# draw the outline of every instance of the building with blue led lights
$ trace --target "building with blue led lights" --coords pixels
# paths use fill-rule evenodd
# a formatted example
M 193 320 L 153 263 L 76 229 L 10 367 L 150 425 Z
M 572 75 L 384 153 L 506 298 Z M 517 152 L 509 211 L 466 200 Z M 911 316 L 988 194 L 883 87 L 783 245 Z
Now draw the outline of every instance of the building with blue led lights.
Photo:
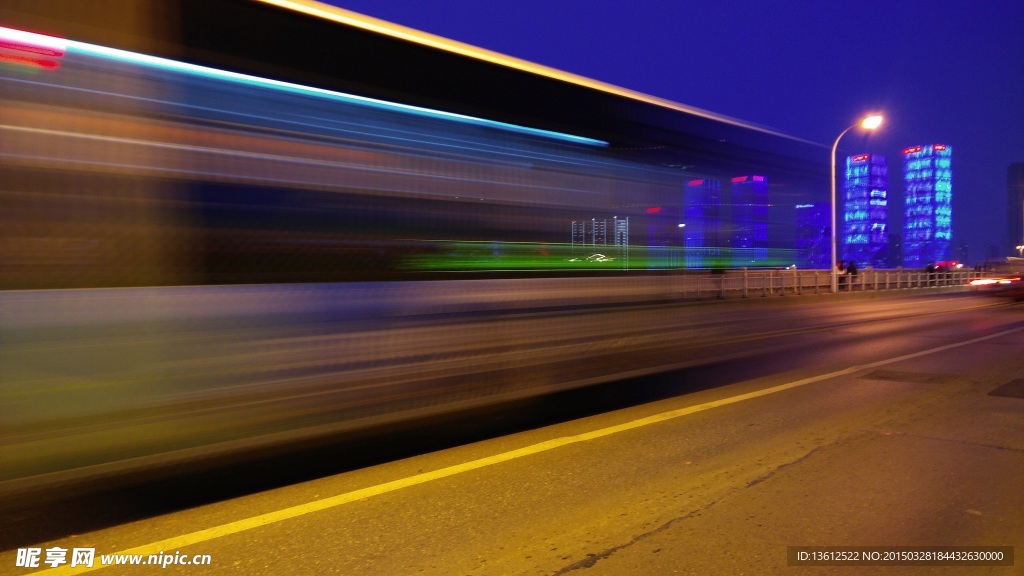
M 685 254 L 684 263 L 687 268 L 702 268 L 720 266 L 723 248 L 721 213 L 721 180 L 711 178 L 689 180 L 684 189 L 684 210 L 683 227 Z
M 888 181 L 886 156 L 863 154 L 847 157 L 844 181 L 844 207 L 841 228 L 841 245 L 839 259 L 856 262 L 860 267 L 871 266 L 883 268 L 888 266 L 887 257 L 888 253 L 887 222 L 888 217 L 887 198 Z
M 904 234 L 904 265 L 908 267 L 923 267 L 930 263 L 951 259 L 952 206 L 951 147 L 939 144 L 909 147 L 903 150 L 904 160 L 904 185 L 905 207 Z
M 647 207 L 645 220 L 646 226 L 646 244 L 649 269 L 657 269 L 678 268 L 684 264 L 683 253 L 684 242 L 681 221 L 681 206 L 665 204 L 666 205 Z
M 758 175 L 732 177 L 732 219 L 733 229 L 731 245 L 734 264 L 738 267 L 764 265 L 768 261 L 768 184 L 767 177 Z
M 801 266 L 813 268 L 822 268 L 827 270 L 830 266 L 831 255 L 830 246 L 831 235 L 830 231 L 831 207 L 830 203 L 812 203 L 795 205 L 796 223 L 796 230 L 795 245 L 797 252 L 796 256 Z
M 1014 249 L 1014 253 L 1019 257 L 1024 255 L 1024 248 L 1018 248 L 1024 245 L 1024 162 L 1010 164 L 1007 171 L 1008 199 L 1008 228 L 1007 247 Z

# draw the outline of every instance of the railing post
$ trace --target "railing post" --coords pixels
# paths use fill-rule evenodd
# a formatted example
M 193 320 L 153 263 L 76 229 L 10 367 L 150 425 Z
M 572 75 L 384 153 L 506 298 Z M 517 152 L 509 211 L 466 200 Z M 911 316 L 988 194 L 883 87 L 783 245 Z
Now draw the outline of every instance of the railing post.
M 815 288 L 814 292 L 816 295 L 820 293 L 819 272 L 816 269 L 814 272 L 814 288 Z
M 748 271 L 747 267 L 742 267 L 742 298 L 748 298 Z

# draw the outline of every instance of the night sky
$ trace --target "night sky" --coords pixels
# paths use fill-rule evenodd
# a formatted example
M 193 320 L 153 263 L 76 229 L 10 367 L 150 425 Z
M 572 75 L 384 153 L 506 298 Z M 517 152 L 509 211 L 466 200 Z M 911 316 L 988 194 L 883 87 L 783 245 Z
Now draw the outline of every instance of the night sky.
M 864 152 L 889 157 L 891 226 L 902 224 L 902 148 L 915 145 L 946 144 L 953 148 L 954 254 L 962 242 L 968 244 L 968 262 L 1014 253 L 1006 238 L 1007 168 L 1011 162 L 1024 162 L 1024 3 L 1019 0 L 865 0 L 855 2 L 804 0 L 685 2 L 658 0 L 525 0 L 488 2 L 476 0 L 330 0 L 331 4 L 392 22 L 555 68 L 769 127 L 831 147 L 837 134 L 869 112 L 885 114 L 886 124 L 875 134 L 852 132 L 843 137 L 838 153 L 840 172 L 844 156 Z

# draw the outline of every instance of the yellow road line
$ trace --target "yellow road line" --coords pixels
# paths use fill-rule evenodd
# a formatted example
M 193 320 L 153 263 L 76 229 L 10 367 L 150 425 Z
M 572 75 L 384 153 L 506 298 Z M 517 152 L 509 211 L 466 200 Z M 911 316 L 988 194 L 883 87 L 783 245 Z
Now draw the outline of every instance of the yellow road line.
M 624 423 L 576 435 L 557 438 L 507 452 L 361 489 L 312 502 L 294 506 L 116 552 L 108 555 L 155 555 L 164 552 L 176 551 L 188 546 L 350 503 L 489 466 L 544 452 L 569 445 L 596 439 L 719 407 L 736 403 L 876 367 L 981 342 L 1021 331 L 1021 327 L 994 334 L 858 366 L 853 366 L 840 370 L 791 382 L 760 390 L 654 415 Z M 97 553 L 97 563 L 92 567 L 77 566 L 73 568 L 67 565 L 31 574 L 38 575 L 78 574 L 111 566 L 98 565 L 99 556 L 106 555 Z

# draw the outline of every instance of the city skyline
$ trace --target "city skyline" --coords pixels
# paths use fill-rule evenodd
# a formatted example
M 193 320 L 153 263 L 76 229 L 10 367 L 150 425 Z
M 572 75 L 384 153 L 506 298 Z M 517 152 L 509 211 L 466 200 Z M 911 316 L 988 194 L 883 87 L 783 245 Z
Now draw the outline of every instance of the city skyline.
M 827 146 L 843 128 L 870 112 L 881 112 L 886 120 L 882 127 L 870 134 L 854 130 L 840 143 L 839 157 L 866 153 L 898 158 L 903 147 L 943 143 L 956 148 L 957 197 L 954 201 L 954 243 L 968 242 L 972 260 L 982 260 L 993 252 L 1005 257 L 1014 249 L 1006 245 L 1006 172 L 1009 165 L 1024 159 L 1024 50 L 1019 49 L 1018 30 L 1024 27 L 1024 5 L 1011 2 L 960 3 L 953 0 L 892 2 L 868 0 L 853 10 L 844 5 L 797 0 L 785 0 L 767 5 L 727 2 L 696 6 L 640 0 L 624 12 L 619 3 L 572 0 L 552 4 L 529 0 L 505 4 L 482 4 L 466 0 L 426 0 L 414 4 L 392 0 L 330 0 L 333 5 L 537 63 L 758 124 L 825 145 L 821 157 L 827 161 Z M 904 193 L 895 182 L 889 196 L 893 211 L 900 212 Z M 889 222 L 892 230 L 902 229 L 902 221 Z

